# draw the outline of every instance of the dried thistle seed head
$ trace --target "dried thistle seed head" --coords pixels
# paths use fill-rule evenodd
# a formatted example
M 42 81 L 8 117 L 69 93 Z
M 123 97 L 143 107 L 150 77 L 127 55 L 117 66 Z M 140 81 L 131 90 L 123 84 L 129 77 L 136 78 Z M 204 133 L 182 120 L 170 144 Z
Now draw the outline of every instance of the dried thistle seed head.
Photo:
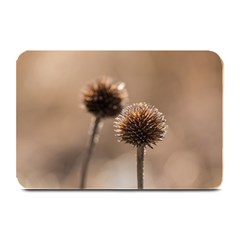
M 165 118 L 163 114 L 158 111 L 158 109 L 153 106 L 149 105 L 145 103 L 139 103 L 128 106 L 124 109 L 120 115 L 116 119 L 115 124 L 115 128 L 116 136 L 120 139 L 118 140 L 124 142 L 129 143 L 135 146 L 145 146 L 147 145 L 152 148 L 153 143 L 155 145 L 158 141 L 162 141 L 166 133 L 167 127 Z
M 103 118 L 109 117 L 113 117 L 120 113 L 126 100 L 128 95 L 124 83 L 116 84 L 112 83 L 111 79 L 105 76 L 98 78 L 95 83 L 89 84 L 83 92 L 83 101 L 84 105 L 88 111 L 96 116 Z

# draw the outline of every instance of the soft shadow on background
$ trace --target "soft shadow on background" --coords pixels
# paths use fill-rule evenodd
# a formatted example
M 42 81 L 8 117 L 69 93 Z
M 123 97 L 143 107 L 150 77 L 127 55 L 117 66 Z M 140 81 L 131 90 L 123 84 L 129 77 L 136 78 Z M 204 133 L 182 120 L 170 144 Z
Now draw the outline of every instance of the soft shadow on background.
M 91 115 L 81 108 L 81 89 L 90 81 L 101 75 L 107 75 L 111 77 L 117 82 L 125 82 L 129 95 L 129 104 L 144 101 L 157 107 L 166 117 L 169 127 L 165 140 L 161 142 L 153 149 L 147 149 L 147 154 L 145 160 L 145 188 L 151 189 L 162 188 L 211 188 L 216 187 L 221 183 L 222 175 L 222 64 L 220 59 L 215 53 L 207 51 L 29 51 L 22 54 L 17 61 L 17 177 L 20 183 L 26 188 L 77 188 L 79 184 L 80 165 L 88 139 L 88 130 L 91 120 Z M 122 143 L 118 143 L 113 130 L 113 119 L 106 119 L 101 132 L 100 140 L 91 159 L 87 181 L 87 187 L 94 189 L 136 189 L 136 156 L 135 149 L 129 145 Z

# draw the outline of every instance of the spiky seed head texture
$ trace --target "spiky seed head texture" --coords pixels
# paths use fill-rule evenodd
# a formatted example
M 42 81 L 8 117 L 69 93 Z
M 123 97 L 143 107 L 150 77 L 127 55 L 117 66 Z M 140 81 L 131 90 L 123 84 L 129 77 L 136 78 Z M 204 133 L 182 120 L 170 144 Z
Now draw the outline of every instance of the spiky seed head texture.
M 159 112 L 157 108 L 146 103 L 137 103 L 126 107 L 116 119 L 114 126 L 116 134 L 120 141 L 131 144 L 137 147 L 144 146 L 148 145 L 151 149 L 153 144 L 155 146 L 158 141 L 162 141 L 166 133 L 167 129 L 166 119 L 163 114 Z
M 103 76 L 96 79 L 94 83 L 88 85 L 83 91 L 83 103 L 87 110 L 89 112 L 98 117 L 105 118 L 110 117 L 114 117 L 122 111 L 124 103 L 126 102 L 128 95 L 124 83 L 114 84 L 110 78 L 105 76 Z

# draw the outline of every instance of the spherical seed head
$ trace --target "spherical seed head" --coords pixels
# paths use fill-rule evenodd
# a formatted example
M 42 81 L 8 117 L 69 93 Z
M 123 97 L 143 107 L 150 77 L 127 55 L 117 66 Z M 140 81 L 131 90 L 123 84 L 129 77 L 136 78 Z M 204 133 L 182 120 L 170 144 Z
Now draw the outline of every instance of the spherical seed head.
M 139 103 L 128 106 L 124 109 L 120 115 L 116 119 L 115 124 L 115 128 L 116 136 L 120 139 L 118 140 L 127 143 L 129 143 L 135 146 L 145 146 L 147 145 L 152 148 L 153 143 L 155 146 L 158 141 L 162 141 L 166 133 L 167 129 L 166 120 L 163 114 L 158 111 L 158 109 L 153 106 L 149 105 L 145 103 Z
M 123 106 L 127 99 L 128 94 L 125 88 L 125 84 L 124 83 L 116 84 L 112 83 L 112 80 L 108 77 L 104 76 L 99 78 L 98 78 L 95 83 L 91 84 L 89 84 L 83 92 L 83 102 L 85 106 L 88 111 L 96 116 L 103 118 L 109 117 L 113 117 L 120 113 L 123 108 Z

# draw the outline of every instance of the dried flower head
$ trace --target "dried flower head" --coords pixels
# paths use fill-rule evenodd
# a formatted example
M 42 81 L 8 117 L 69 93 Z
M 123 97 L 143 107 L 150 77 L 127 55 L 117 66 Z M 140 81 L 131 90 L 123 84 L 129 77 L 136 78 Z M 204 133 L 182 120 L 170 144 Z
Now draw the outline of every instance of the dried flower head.
M 120 113 L 123 107 L 123 105 L 127 98 L 127 92 L 125 88 L 125 84 L 124 83 L 116 84 L 112 83 L 111 79 L 105 76 L 98 78 L 95 83 L 89 84 L 83 92 L 83 102 L 87 110 L 91 113 L 98 117 L 104 118 L 109 117 L 113 117 Z
M 145 103 L 136 103 L 138 104 L 133 104 L 125 108 L 122 112 L 116 119 L 115 124 L 115 128 L 116 136 L 119 137 L 119 141 L 123 141 L 131 144 L 137 147 L 141 146 L 145 146 L 147 145 L 152 148 L 152 144 L 156 144 L 157 141 L 162 141 L 165 135 L 167 129 L 166 120 L 163 114 L 158 111 L 158 109 L 153 106 L 149 105 Z

